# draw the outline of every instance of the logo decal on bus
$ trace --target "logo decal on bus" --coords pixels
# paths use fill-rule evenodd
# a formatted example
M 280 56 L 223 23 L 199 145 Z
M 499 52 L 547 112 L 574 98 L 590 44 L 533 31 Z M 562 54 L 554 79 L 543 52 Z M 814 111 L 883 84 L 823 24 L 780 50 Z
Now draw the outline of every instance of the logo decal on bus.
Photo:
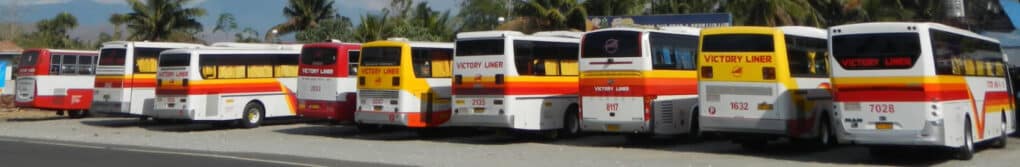
M 735 77 L 741 77 L 743 72 L 742 67 L 738 66 L 734 67 L 731 71 L 731 75 Z
M 618 40 L 614 39 L 607 39 L 604 45 L 604 51 L 609 54 L 615 54 L 618 50 Z

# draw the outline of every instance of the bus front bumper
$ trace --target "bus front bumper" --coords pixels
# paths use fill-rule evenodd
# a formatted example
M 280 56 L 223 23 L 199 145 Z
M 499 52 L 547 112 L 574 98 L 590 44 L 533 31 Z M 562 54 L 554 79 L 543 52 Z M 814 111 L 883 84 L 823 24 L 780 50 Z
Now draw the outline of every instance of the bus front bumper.
M 513 127 L 514 116 L 510 115 L 484 115 L 480 114 L 476 115 L 470 114 L 456 114 L 456 113 L 451 116 L 450 120 L 446 124 L 451 126 L 480 127 L 487 127 L 508 128 Z
M 613 121 L 593 120 L 587 119 L 582 121 L 582 131 L 597 132 L 629 133 L 651 133 L 652 131 L 650 124 L 644 121 Z

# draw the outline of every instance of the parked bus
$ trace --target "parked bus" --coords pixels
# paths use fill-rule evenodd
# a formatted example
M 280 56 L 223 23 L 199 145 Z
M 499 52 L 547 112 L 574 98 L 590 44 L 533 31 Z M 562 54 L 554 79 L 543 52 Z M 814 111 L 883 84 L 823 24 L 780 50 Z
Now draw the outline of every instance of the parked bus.
M 698 105 L 697 101 L 698 93 L 697 89 L 696 58 L 698 44 L 699 28 L 671 27 L 659 29 L 610 28 L 587 33 L 582 42 L 580 66 L 580 86 L 582 126 L 585 131 L 621 133 L 627 134 L 628 139 L 641 139 L 656 135 L 669 135 L 688 134 L 695 137 L 699 134 L 697 119 Z
M 353 121 L 357 95 L 356 90 L 356 76 L 361 44 L 330 42 L 324 43 L 305 44 L 302 50 L 300 59 L 298 85 L 298 106 L 297 115 L 307 118 L 326 119 L 334 123 L 349 122 Z
M 66 114 L 72 118 L 86 117 L 93 97 L 93 89 L 95 62 L 98 57 L 97 51 L 42 49 L 28 49 L 23 52 L 19 60 L 18 75 L 16 82 L 15 104 L 19 107 L 27 107 L 56 110 L 58 115 Z
M 155 115 L 149 115 L 156 119 L 181 119 L 201 121 L 217 121 L 225 123 L 238 122 L 239 127 L 252 128 L 259 126 L 265 118 L 296 116 L 296 96 L 294 91 L 297 85 L 298 65 L 301 45 L 266 45 L 261 47 L 225 48 L 220 47 L 177 49 L 165 51 L 160 55 L 157 81 Z
M 451 62 L 454 47 L 453 43 L 411 42 L 401 38 L 367 43 L 363 45 L 358 75 L 358 109 L 355 115 L 356 124 L 365 125 L 392 125 L 416 128 L 436 127 L 441 125 L 449 120 L 451 112 L 450 106 Z
M 572 136 L 580 132 L 578 117 L 577 88 L 578 81 L 577 60 L 581 32 L 541 32 L 529 35 L 513 31 L 483 31 L 461 33 L 457 35 L 453 74 L 453 104 L 454 112 L 448 123 L 453 126 L 492 127 L 543 132 L 547 137 Z
M 736 141 L 746 148 L 761 148 L 773 139 L 786 138 L 795 141 L 808 141 L 823 146 L 837 143 L 832 127 L 837 120 L 833 119 L 831 110 L 832 98 L 829 88 L 829 74 L 825 30 L 809 27 L 797 27 L 732 27 L 703 29 L 698 59 L 699 63 L 699 78 L 700 128 L 705 131 L 733 135 Z
M 160 52 L 170 49 L 179 48 L 194 48 L 204 46 L 199 44 L 154 42 L 115 41 L 104 43 L 100 51 L 100 59 L 96 68 L 95 91 L 95 97 L 92 102 L 91 111 L 110 115 L 137 116 L 145 120 L 145 115 L 152 115 L 154 101 L 156 82 L 157 60 Z
M 834 61 L 832 77 L 835 97 L 835 109 L 840 116 L 839 121 L 846 132 L 845 139 L 858 144 L 871 145 L 873 156 L 896 156 L 886 153 L 891 149 L 881 146 L 930 146 L 954 148 L 958 158 L 967 160 L 973 156 L 975 143 L 986 142 L 998 147 L 1006 147 L 1008 133 L 1014 133 L 1014 98 L 1008 90 L 1005 57 L 998 41 L 969 31 L 934 23 L 918 23 L 886 22 L 843 25 L 830 28 L 830 46 Z

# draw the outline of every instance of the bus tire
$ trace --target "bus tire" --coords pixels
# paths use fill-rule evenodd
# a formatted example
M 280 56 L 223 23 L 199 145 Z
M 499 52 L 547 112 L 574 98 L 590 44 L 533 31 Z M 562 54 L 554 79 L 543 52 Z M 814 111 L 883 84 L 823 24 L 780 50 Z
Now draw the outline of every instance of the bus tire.
M 564 116 L 563 126 L 560 130 L 559 134 L 563 137 L 574 137 L 578 136 L 581 132 L 580 127 L 580 123 L 577 112 L 577 107 L 573 105 L 568 108 L 568 109 Z
M 971 122 L 969 118 L 970 117 L 968 117 L 965 122 L 964 131 L 964 142 L 962 146 L 957 148 L 956 147 L 955 153 L 956 151 L 956 158 L 960 160 L 969 160 L 973 158 L 974 150 L 974 144 L 972 132 L 971 127 Z
M 74 111 L 68 111 L 68 114 L 69 118 L 75 118 L 73 119 L 83 118 L 87 116 L 87 111 L 85 110 L 78 110 Z
M 824 147 L 831 146 L 835 145 L 836 141 L 834 134 L 832 131 L 832 127 L 829 120 L 830 120 L 828 116 L 823 115 L 821 121 L 819 122 L 818 133 L 818 139 L 817 144 Z
M 702 133 L 700 129 L 700 125 L 699 118 L 700 120 L 699 108 L 695 107 L 692 111 L 689 127 L 688 135 L 687 136 L 688 140 L 697 140 L 701 138 L 702 137 Z
M 256 102 L 249 102 L 245 107 L 243 112 L 242 119 L 239 124 L 243 128 L 254 128 L 259 127 L 265 116 L 264 107 L 263 109 L 262 105 Z
M 1002 117 L 1002 121 L 1000 126 L 1001 130 L 1001 134 L 1000 135 L 992 145 L 995 148 L 1006 148 L 1008 141 L 1007 120 L 1005 113 L 1003 111 Z

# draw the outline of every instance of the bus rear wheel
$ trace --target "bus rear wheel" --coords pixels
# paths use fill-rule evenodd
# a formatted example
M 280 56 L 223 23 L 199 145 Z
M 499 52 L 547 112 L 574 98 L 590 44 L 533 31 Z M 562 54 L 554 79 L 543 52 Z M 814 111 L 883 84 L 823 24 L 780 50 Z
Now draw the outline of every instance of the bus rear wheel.
M 88 113 L 87 112 L 86 110 L 76 110 L 74 111 L 67 111 L 69 118 L 73 118 L 77 119 L 78 118 L 82 118 L 86 117 Z
M 1007 125 L 1005 113 L 1003 113 L 1002 118 L 1002 122 L 1000 123 L 1001 133 L 1000 135 L 992 145 L 993 147 L 998 148 L 1006 148 L 1008 141 L 1008 136 Z
M 263 108 L 260 104 L 253 102 L 246 104 L 242 118 L 239 125 L 243 128 L 254 128 L 259 126 L 265 117 Z
M 562 137 L 574 137 L 578 136 L 581 132 L 580 127 L 580 122 L 577 114 L 577 110 L 572 108 L 572 109 L 567 112 L 564 117 L 564 123 L 562 128 L 559 133 Z
M 971 127 L 971 122 L 969 118 L 965 121 L 964 134 L 964 142 L 962 146 L 958 148 L 956 148 L 956 158 L 960 160 L 969 160 L 973 158 L 974 150 L 974 144 L 972 132 Z

